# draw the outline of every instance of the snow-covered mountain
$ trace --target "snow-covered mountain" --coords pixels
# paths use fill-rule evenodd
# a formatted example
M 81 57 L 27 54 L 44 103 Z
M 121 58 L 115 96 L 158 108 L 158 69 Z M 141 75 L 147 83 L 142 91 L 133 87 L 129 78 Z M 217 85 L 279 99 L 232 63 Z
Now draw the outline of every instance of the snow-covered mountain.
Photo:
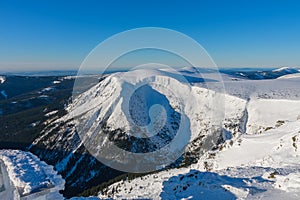
M 111 185 L 99 193 L 99 197 L 119 199 L 130 198 L 171 199 L 286 199 L 300 199 L 300 153 L 299 149 L 300 141 L 300 111 L 299 91 L 297 86 L 300 80 L 276 80 L 267 81 L 242 81 L 225 84 L 225 88 L 229 87 L 229 95 L 226 95 L 225 112 L 225 119 L 223 125 L 223 137 L 226 141 L 219 144 L 218 148 L 208 151 L 198 159 L 197 163 L 186 168 L 174 169 L 143 176 L 132 180 L 123 180 Z
M 284 72 L 288 74 L 297 73 L 299 73 L 299 69 L 291 67 L 282 67 L 277 69 L 271 70 L 274 72 Z
M 119 73 L 111 75 L 89 90 L 78 97 L 74 101 L 68 108 L 68 114 L 58 119 L 50 120 L 40 136 L 33 143 L 29 149 L 41 158 L 54 166 L 65 177 L 67 191 L 80 188 L 84 189 L 94 182 L 100 182 L 107 181 L 123 173 L 112 169 L 102 164 L 90 155 L 83 143 L 80 127 L 84 127 L 88 124 L 88 129 L 84 129 L 84 134 L 90 136 L 97 131 L 93 138 L 91 145 L 95 149 L 88 149 L 91 153 L 106 145 L 105 141 L 97 140 L 99 136 L 104 135 L 113 141 L 118 143 L 120 147 L 132 152 L 152 152 L 166 145 L 175 137 L 180 125 L 184 126 L 187 131 L 184 135 L 186 141 L 178 140 L 173 148 L 178 147 L 182 148 L 183 157 L 179 155 L 178 161 L 171 160 L 168 164 L 176 166 L 188 165 L 196 161 L 202 153 L 214 147 L 223 140 L 222 136 L 221 123 L 222 115 L 217 111 L 224 107 L 224 94 L 205 88 L 190 86 L 176 74 L 158 70 L 138 70 L 133 72 Z M 166 121 L 161 125 L 155 126 L 150 123 L 147 127 L 148 116 L 152 120 L 148 113 L 151 106 L 158 104 L 165 108 Z M 140 133 L 148 134 L 152 131 L 159 133 L 147 139 L 138 139 L 127 137 L 129 132 L 138 128 L 126 118 L 126 106 L 136 124 L 143 126 L 145 131 L 138 131 L 133 134 Z M 186 120 L 182 125 L 181 118 Z M 136 89 L 135 85 L 140 85 Z
M 250 73 L 244 77 L 231 74 L 219 74 L 213 71 L 202 72 L 194 68 L 184 68 L 176 72 L 168 70 L 139 70 L 112 74 L 101 78 L 99 82 L 85 92 L 77 96 L 64 110 L 45 109 L 43 120 L 38 122 L 41 132 L 27 149 L 58 171 L 66 181 L 64 194 L 67 198 L 82 193 L 86 195 L 99 193 L 99 197 L 130 198 L 150 198 L 157 199 L 196 198 L 199 193 L 204 194 L 203 198 L 227 197 L 231 199 L 240 198 L 274 197 L 268 193 L 297 197 L 298 172 L 296 163 L 298 154 L 298 141 L 297 130 L 299 116 L 300 98 L 299 78 L 290 78 L 259 80 L 250 80 L 246 78 Z M 171 143 L 179 132 L 180 128 L 184 127 L 186 137 L 176 143 L 182 148 L 182 155 L 168 166 L 166 170 L 142 176 L 129 174 L 123 176 L 124 172 L 112 168 L 100 162 L 93 156 L 105 146 L 110 147 L 105 138 L 116 144 L 121 148 L 134 153 L 142 153 L 153 152 Z M 51 80 L 51 86 L 45 86 L 40 91 L 49 93 L 58 91 L 65 79 L 71 80 L 77 77 L 64 78 Z M 286 178 L 293 179 L 286 190 L 279 189 Z M 121 157 L 113 157 L 115 162 L 123 163 Z M 267 149 L 275 149 L 279 146 L 280 151 L 268 152 Z M 277 78 L 278 72 L 270 72 L 271 76 Z M 218 81 L 220 77 L 225 79 L 223 83 Z M 278 167 L 283 163 L 289 163 L 285 166 Z M 37 126 L 32 122 L 29 126 Z M 50 87 L 56 89 L 48 91 Z M 75 90 L 76 95 L 80 93 Z
M 69 109 L 69 115 L 67 119 L 74 118 L 78 133 L 81 135 L 81 139 L 85 140 L 85 136 L 92 138 L 91 143 L 85 142 L 86 147 L 93 147 L 88 149 L 92 153 L 97 152 L 106 145 L 106 135 L 103 140 L 96 138 L 108 133 L 108 138 L 118 142 L 121 148 L 134 153 L 144 152 L 145 153 L 154 151 L 163 147 L 167 144 L 176 140 L 176 146 L 171 146 L 164 151 L 167 152 L 166 157 L 162 158 L 164 164 L 169 157 L 173 157 L 169 152 L 173 152 L 172 148 L 176 149 L 184 148 L 187 143 L 197 140 L 201 141 L 205 150 L 212 148 L 220 139 L 220 129 L 223 105 L 223 94 L 210 90 L 204 88 L 194 87 L 185 82 L 184 78 L 176 74 L 158 70 L 135 70 L 135 71 L 123 73 L 118 73 L 106 78 L 101 84 L 95 86 L 75 100 Z M 134 163 L 139 157 L 135 157 L 130 162 Z M 106 148 L 113 152 L 113 147 L 110 146 Z M 151 164 L 143 160 L 147 167 Z M 207 98 L 201 98 L 204 94 Z M 173 160 L 166 164 L 172 164 Z M 155 171 L 157 166 L 153 166 Z M 125 171 L 134 170 L 132 168 Z

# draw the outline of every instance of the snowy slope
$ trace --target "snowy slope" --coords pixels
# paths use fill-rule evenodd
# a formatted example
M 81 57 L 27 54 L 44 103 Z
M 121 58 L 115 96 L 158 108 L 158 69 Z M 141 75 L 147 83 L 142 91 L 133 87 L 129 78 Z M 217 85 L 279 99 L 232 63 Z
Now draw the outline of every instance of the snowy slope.
M 188 168 L 174 169 L 144 176 L 130 181 L 124 181 L 113 184 L 108 189 L 98 195 L 101 197 L 112 197 L 117 199 L 128 198 L 172 199 L 190 198 L 195 199 L 281 199 L 299 199 L 300 195 L 300 151 L 299 147 L 300 143 L 300 121 L 294 120 L 281 126 L 265 132 L 261 134 L 251 135 L 240 135 L 237 141 L 230 144 L 229 140 L 217 150 L 208 153 L 200 159 L 198 163 Z
M 63 199 L 62 195 L 58 191 L 64 189 L 64 180 L 54 171 L 52 166 L 47 165 L 46 163 L 39 160 L 40 159 L 28 152 L 24 152 L 17 150 L 0 150 L 0 159 L 4 164 L 8 173 L 9 178 L 13 185 L 18 191 L 19 195 L 24 199 L 37 199 L 42 197 L 46 199 L 52 199 L 54 198 L 59 199 Z
M 250 166 L 260 166 L 278 168 L 284 168 L 285 166 L 292 167 L 299 167 L 300 159 L 299 155 L 300 151 L 298 148 L 300 140 L 299 141 L 300 133 L 300 121 L 296 120 L 291 121 L 293 122 L 288 122 L 280 127 L 269 130 L 261 134 L 257 135 L 243 135 L 239 138 L 240 140 L 231 147 L 223 151 L 219 152 L 215 160 L 215 164 L 219 170 L 227 167 Z
M 296 73 L 294 74 L 290 74 L 282 76 L 276 79 L 287 79 L 300 78 L 300 73 Z
M 298 100 L 271 99 L 252 99 L 249 103 L 247 108 L 248 114 L 248 120 L 246 133 L 250 134 L 254 134 L 261 133 L 267 129 L 274 129 L 274 128 L 282 125 L 286 122 L 290 121 L 294 121 L 300 118 L 300 101 Z

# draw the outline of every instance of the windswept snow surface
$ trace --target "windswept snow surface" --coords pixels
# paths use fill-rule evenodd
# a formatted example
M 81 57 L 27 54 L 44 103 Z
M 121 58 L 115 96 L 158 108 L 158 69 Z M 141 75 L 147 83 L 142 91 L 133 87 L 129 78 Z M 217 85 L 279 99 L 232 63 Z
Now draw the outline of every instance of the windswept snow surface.
M 246 133 L 250 134 L 254 134 L 261 133 L 267 129 L 273 129 L 280 126 L 286 122 L 294 121 L 300 118 L 300 100 L 272 99 L 254 99 L 250 100 L 247 108 L 248 112 L 248 120 Z
M 8 175 L 13 187 L 17 189 L 19 194 L 22 199 L 41 199 L 41 198 L 50 200 L 55 199 L 63 199 L 63 196 L 58 191 L 64 189 L 64 180 L 54 171 L 52 166 L 47 165 L 46 163 L 41 161 L 34 155 L 28 152 L 24 152 L 19 150 L 0 150 L 0 159 L 3 163 L 6 168 Z

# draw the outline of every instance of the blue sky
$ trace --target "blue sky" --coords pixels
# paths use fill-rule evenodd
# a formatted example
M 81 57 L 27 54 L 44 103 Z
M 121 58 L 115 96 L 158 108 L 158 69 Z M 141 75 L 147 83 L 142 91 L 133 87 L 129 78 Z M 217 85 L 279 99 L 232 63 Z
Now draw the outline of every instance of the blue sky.
M 77 69 L 90 51 L 103 40 L 115 34 L 129 29 L 141 27 L 163 27 L 179 31 L 193 38 L 205 48 L 219 67 L 267 67 L 300 66 L 300 1 L 258 1 L 254 0 L 250 1 L 224 1 L 164 1 L 160 0 L 144 1 L 140 0 L 116 1 L 112 0 L 84 1 L 30 0 L 26 1 L 6 0 L 0 0 L 0 71 L 55 70 Z

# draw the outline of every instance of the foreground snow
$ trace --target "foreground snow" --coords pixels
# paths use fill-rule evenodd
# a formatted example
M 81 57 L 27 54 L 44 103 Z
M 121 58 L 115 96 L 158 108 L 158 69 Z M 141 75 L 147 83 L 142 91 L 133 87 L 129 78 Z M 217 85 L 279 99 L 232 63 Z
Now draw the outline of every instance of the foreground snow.
M 2 161 L 8 173 L 8 176 L 12 184 L 11 184 L 18 192 L 19 196 L 23 199 L 38 199 L 42 197 L 45 199 L 63 199 L 63 195 L 59 194 L 59 190 L 64 190 L 64 180 L 54 171 L 52 166 L 47 165 L 46 163 L 41 161 L 34 155 L 30 153 L 17 150 L 0 150 L 0 161 Z M 19 199 L 15 194 L 14 199 Z

